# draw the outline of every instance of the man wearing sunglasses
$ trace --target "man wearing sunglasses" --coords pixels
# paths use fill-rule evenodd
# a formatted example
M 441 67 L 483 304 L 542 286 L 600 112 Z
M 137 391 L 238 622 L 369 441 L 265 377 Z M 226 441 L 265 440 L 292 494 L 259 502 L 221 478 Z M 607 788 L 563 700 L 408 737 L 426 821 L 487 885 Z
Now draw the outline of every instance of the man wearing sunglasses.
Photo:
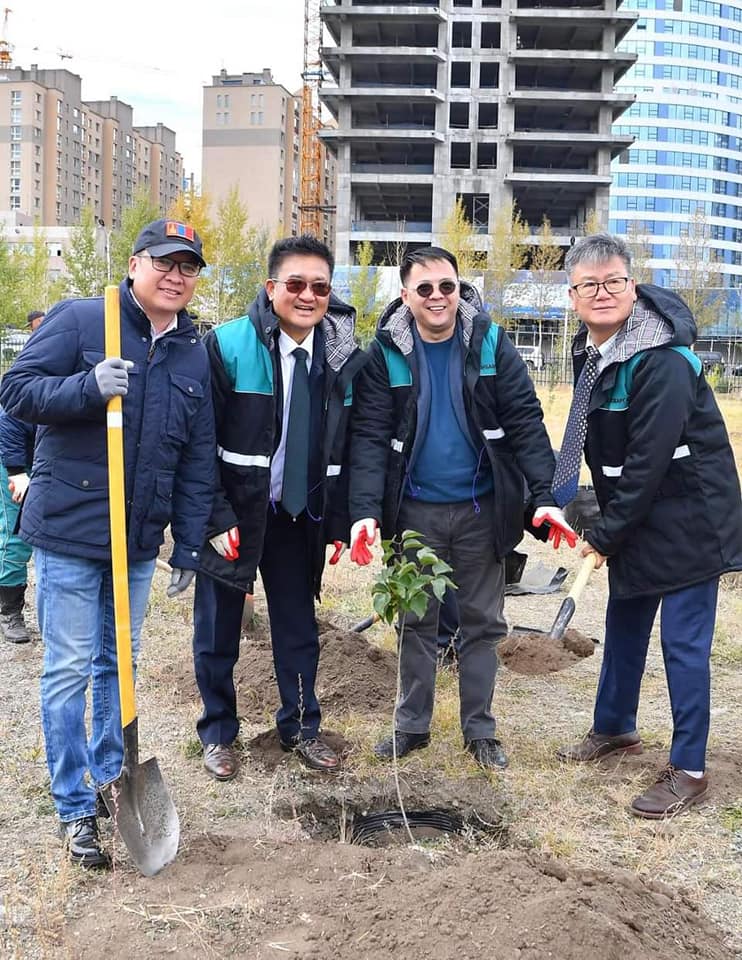
M 636 286 L 631 274 L 631 255 L 621 238 L 599 233 L 579 240 L 566 256 L 570 301 L 582 324 L 571 347 L 576 380 L 573 404 L 555 475 L 555 496 L 564 503 L 577 492 L 574 475 L 584 448 L 602 515 L 587 533 L 583 554 L 595 553 L 598 567 L 608 560 L 609 590 L 603 658 L 591 728 L 581 740 L 558 751 L 560 759 L 570 762 L 594 762 L 611 755 L 642 753 L 636 718 L 651 628 L 661 605 L 661 641 L 673 720 L 669 762 L 653 785 L 633 800 L 629 808 L 634 816 L 651 819 L 669 818 L 703 800 L 710 787 L 705 765 L 710 718 L 710 651 L 714 631 L 719 575 L 742 568 L 742 510 L 737 470 L 724 423 L 698 357 L 690 349 L 697 327 L 686 303 L 673 292 L 650 284 Z M 571 471 L 564 468 L 571 448 L 570 426 L 579 436 Z
M 539 403 L 525 365 L 508 337 L 483 310 L 475 288 L 459 280 L 456 258 L 445 249 L 430 247 L 407 255 L 401 265 L 402 294 L 384 311 L 358 384 L 352 427 L 350 492 L 351 558 L 361 563 L 371 558 L 364 545 L 375 541 L 378 524 L 387 539 L 408 528 L 419 532 L 430 547 L 452 566 L 462 633 L 458 652 L 461 724 L 466 748 L 483 768 L 503 768 L 509 762 L 496 733 L 491 707 L 497 664 L 496 643 L 508 632 L 504 617 L 505 557 L 522 538 L 524 527 L 524 477 L 530 490 L 529 514 L 541 532 L 547 529 L 556 546 L 563 535 L 573 545 L 577 537 L 554 504 L 550 488 L 555 464 Z M 375 747 L 377 757 L 387 760 L 427 746 L 434 699 L 439 605 L 432 601 L 423 617 L 408 615 L 400 642 L 402 693 L 396 709 L 396 729 Z
M 196 586 L 194 617 L 194 655 L 196 675 L 204 709 L 196 727 L 204 749 L 204 768 L 216 780 L 229 780 L 237 774 L 239 763 L 234 743 L 239 728 L 233 673 L 238 658 L 244 597 L 260 570 L 269 613 L 275 668 L 281 704 L 275 718 L 281 746 L 311 769 L 329 772 L 338 769 L 338 757 L 320 736 L 320 707 L 314 690 L 320 648 L 313 599 L 318 596 L 327 543 L 348 542 L 346 430 L 353 399 L 353 379 L 365 359 L 354 340 L 354 311 L 330 292 L 334 259 L 326 246 L 311 235 L 281 239 L 269 254 L 267 281 L 245 316 L 219 326 L 205 337 L 211 361 L 217 431 L 219 480 L 207 546 Z
M 122 395 L 128 563 L 132 650 L 135 660 L 155 563 L 168 523 L 175 541 L 170 561 L 173 571 L 168 597 L 183 592 L 197 570 L 213 498 L 215 440 L 208 357 L 187 310 L 204 260 L 201 241 L 192 226 L 167 219 L 147 224 L 135 242 L 126 279 L 120 285 L 121 357 L 105 358 L 103 298 L 66 300 L 54 307 L 1 381 L 2 406 L 11 415 L 38 426 L 31 478 L 23 500 L 20 533 L 34 548 L 38 618 L 45 646 L 41 690 L 41 713 L 52 794 L 71 859 L 84 867 L 103 867 L 111 862 L 98 837 L 96 788 L 119 777 L 123 758 L 112 590 L 106 416 L 108 400 Z M 92 677 L 91 738 L 85 733 L 86 690 Z

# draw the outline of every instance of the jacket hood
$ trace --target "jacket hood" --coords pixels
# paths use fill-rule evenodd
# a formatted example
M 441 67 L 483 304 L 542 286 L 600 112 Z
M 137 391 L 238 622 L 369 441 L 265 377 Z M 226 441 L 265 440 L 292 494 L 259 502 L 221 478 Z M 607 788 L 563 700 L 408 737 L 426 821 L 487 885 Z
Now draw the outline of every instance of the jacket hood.
M 689 346 L 696 340 L 696 324 L 689 308 L 683 299 L 673 292 L 651 284 L 639 284 L 637 288 L 637 299 L 631 314 L 618 332 L 609 356 L 610 362 L 622 362 L 645 350 L 665 346 Z M 584 353 L 588 330 L 583 323 L 575 338 L 574 354 Z
M 354 334 L 356 313 L 353 307 L 331 293 L 327 312 L 320 322 L 325 344 L 325 358 L 329 367 L 335 372 L 339 371 L 346 361 L 358 347 Z M 258 327 L 258 331 L 264 342 L 273 333 L 278 324 L 278 319 L 273 310 L 265 289 L 261 289 L 258 295 L 248 309 L 248 315 Z
M 414 340 L 412 329 L 414 318 L 410 309 L 400 297 L 391 302 L 384 310 L 377 324 L 377 332 L 386 332 L 403 355 L 407 356 L 413 352 Z M 476 288 L 465 281 L 460 282 L 460 301 L 457 313 L 457 321 L 461 326 L 464 345 L 468 347 L 472 332 L 474 319 L 483 311 L 482 300 Z

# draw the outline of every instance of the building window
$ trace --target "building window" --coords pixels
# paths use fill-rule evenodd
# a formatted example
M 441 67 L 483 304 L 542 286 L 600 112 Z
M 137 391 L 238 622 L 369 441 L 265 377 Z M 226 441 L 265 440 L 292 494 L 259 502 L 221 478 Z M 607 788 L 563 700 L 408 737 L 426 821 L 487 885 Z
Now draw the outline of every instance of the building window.
M 223 95 L 221 94 L 217 94 L 216 97 L 216 104 L 217 108 L 221 108 L 224 106 L 223 99 Z
M 472 22 L 454 22 L 452 25 L 452 46 L 460 48 L 471 48 L 472 44 Z
M 477 169 L 489 169 L 496 168 L 497 164 L 497 146 L 493 143 L 479 143 L 477 146 L 477 161 L 476 163 Z
M 498 105 L 495 103 L 480 103 L 478 114 L 478 129 L 492 129 L 497 128 L 498 122 Z
M 500 28 L 500 23 L 481 22 L 481 43 L 480 45 L 482 49 L 499 49 L 501 45 Z
M 22 99 L 22 95 L 20 90 L 11 90 L 11 106 L 20 106 Z
M 466 218 L 472 225 L 475 232 L 480 234 L 484 234 L 488 233 L 489 225 L 489 213 L 490 199 L 489 194 L 457 193 L 457 201 L 461 202 Z
M 22 139 L 21 128 L 20 126 L 11 126 L 11 141 L 19 142 Z
M 499 66 L 497 63 L 485 62 L 480 63 L 479 88 L 497 88 L 499 79 Z
M 450 154 L 450 165 L 451 169 L 469 169 L 471 164 L 471 145 L 468 143 L 459 143 L 455 142 L 451 143 Z
M 19 210 L 21 207 L 21 200 L 20 196 L 10 196 L 10 210 Z
M 470 87 L 471 81 L 471 65 L 467 62 L 453 62 L 451 65 L 451 87 Z
M 451 102 L 449 106 L 449 127 L 453 129 L 468 129 L 469 125 L 469 102 Z

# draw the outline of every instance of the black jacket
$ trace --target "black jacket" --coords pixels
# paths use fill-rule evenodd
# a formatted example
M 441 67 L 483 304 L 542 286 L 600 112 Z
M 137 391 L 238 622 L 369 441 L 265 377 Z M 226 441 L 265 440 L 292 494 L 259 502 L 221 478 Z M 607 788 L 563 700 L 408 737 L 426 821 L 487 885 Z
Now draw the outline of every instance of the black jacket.
M 278 321 L 263 290 L 244 316 L 221 325 L 208 333 L 204 340 L 210 357 L 217 438 L 218 481 L 208 538 L 238 525 L 240 533 L 239 560 L 226 561 L 207 543 L 203 551 L 201 571 L 236 589 L 247 591 L 254 581 L 262 550 L 270 499 L 270 462 L 281 438 L 282 394 L 280 355 L 277 346 Z M 308 533 L 313 560 L 311 577 L 318 596 L 327 544 L 337 539 L 347 542 L 350 533 L 347 507 L 346 434 L 353 397 L 353 378 L 366 359 L 354 340 L 354 309 L 332 296 L 327 314 L 316 328 L 310 379 L 311 409 L 308 513 Z
M 469 435 L 490 464 L 494 480 L 495 521 L 491 539 L 496 557 L 503 558 L 522 538 L 524 527 L 524 476 L 531 493 L 530 508 L 554 504 L 550 489 L 554 468 L 553 452 L 544 426 L 541 408 L 525 365 L 507 335 L 483 311 L 475 289 L 463 283 L 456 330 L 460 348 L 463 403 Z M 368 349 L 369 361 L 359 377 L 357 400 L 354 405 L 351 447 L 350 509 L 352 521 L 372 517 L 380 522 L 385 539 L 396 533 L 398 515 L 407 479 L 412 471 L 422 432 L 417 426 L 421 379 L 411 311 L 397 299 L 386 309 L 379 322 L 376 337 Z
M 603 515 L 586 537 L 599 552 L 608 556 L 611 595 L 620 598 L 666 593 L 707 580 L 724 572 L 742 568 L 742 507 L 738 477 L 726 429 L 712 392 L 705 379 L 700 361 L 688 349 L 696 334 L 695 322 L 685 302 L 672 292 L 652 285 L 640 285 L 634 312 L 619 333 L 606 366 L 593 389 L 589 410 L 586 455 Z M 576 377 L 585 361 L 586 328 L 580 328 L 572 346 Z

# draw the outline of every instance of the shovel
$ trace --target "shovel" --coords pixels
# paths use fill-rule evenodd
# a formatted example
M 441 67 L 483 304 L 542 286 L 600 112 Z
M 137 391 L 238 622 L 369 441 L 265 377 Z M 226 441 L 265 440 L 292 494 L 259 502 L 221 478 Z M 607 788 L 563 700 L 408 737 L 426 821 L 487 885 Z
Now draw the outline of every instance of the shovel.
M 136 867 L 146 876 L 153 876 L 176 857 L 179 839 L 179 818 L 155 758 L 139 763 L 138 730 L 134 688 L 128 582 L 123 443 L 122 397 L 118 396 L 109 400 L 107 410 L 107 434 L 110 516 L 114 607 L 119 688 L 123 734 L 123 761 L 120 777 L 101 788 L 102 798 Z M 105 357 L 121 356 L 119 294 L 117 286 L 106 286 L 105 291 Z
M 577 575 L 567 597 L 563 600 L 556 617 L 548 633 L 542 630 L 519 626 L 514 626 L 511 633 L 522 633 L 545 634 L 550 640 L 561 641 L 576 609 L 576 604 L 595 567 L 597 557 L 595 553 L 589 553 L 583 560 Z

